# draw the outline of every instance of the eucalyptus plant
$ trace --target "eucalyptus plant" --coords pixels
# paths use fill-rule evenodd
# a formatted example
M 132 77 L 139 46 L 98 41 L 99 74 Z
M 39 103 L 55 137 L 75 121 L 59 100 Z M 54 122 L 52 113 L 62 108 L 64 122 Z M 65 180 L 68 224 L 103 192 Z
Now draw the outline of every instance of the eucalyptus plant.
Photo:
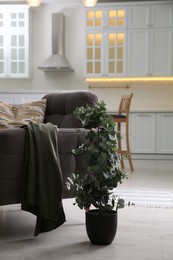
M 73 153 L 83 159 L 87 166 L 87 172 L 74 172 L 68 179 L 66 185 L 67 189 L 75 188 L 76 204 L 82 209 L 89 209 L 92 205 L 101 212 L 111 210 L 115 207 L 116 209 L 124 206 L 124 200 L 114 195 L 113 189 L 117 187 L 118 183 L 122 183 L 122 181 L 126 176 L 125 172 L 119 168 L 119 159 L 117 151 L 117 141 L 120 136 L 117 130 L 116 125 L 112 117 L 107 114 L 105 102 L 101 101 L 96 107 L 77 107 L 74 112 L 75 116 L 81 121 L 83 126 L 88 131 L 85 131 L 85 142 L 83 144 L 73 151 Z

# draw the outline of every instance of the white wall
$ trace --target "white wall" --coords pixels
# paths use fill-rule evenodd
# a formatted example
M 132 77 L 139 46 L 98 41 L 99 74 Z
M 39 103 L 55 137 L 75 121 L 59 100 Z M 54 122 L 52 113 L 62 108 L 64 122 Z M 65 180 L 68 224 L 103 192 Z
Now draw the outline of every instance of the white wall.
M 83 77 L 83 59 L 84 47 L 83 12 L 83 8 L 81 4 L 44 4 L 32 10 L 33 21 L 32 28 L 33 28 L 32 35 L 33 71 L 33 75 L 31 79 L 19 79 L 21 80 L 13 79 L 0 79 L 0 92 L 5 91 L 31 92 L 39 91 L 78 90 L 87 90 L 88 88 Z M 173 82 L 168 83 L 162 82 L 152 83 L 148 82 L 142 83 L 131 83 L 125 82 L 131 87 L 128 89 L 114 89 L 110 88 L 104 89 L 99 88 L 91 90 L 98 95 L 99 99 L 106 100 L 108 110 L 117 110 L 119 103 L 122 94 L 133 92 L 134 94 L 131 107 L 133 111 L 173 111 Z M 76 72 L 52 72 L 46 73 L 37 69 L 38 66 L 48 58 L 51 53 L 51 14 L 56 12 L 63 12 L 65 15 L 65 43 L 66 55 L 75 71 Z M 118 82 L 117 85 L 121 85 Z
M 133 83 L 129 82 L 124 82 L 126 83 L 116 83 L 115 86 L 118 86 L 118 88 L 95 88 L 91 89 L 92 92 L 96 94 L 99 98 L 99 100 L 103 100 L 105 101 L 107 105 L 107 109 L 111 111 L 117 111 L 121 97 L 121 95 L 132 93 L 134 94 L 133 97 L 131 105 L 131 111 L 173 111 L 173 82 L 137 82 Z M 120 85 L 121 86 L 125 86 L 128 85 L 129 87 L 128 89 L 124 88 L 119 88 Z

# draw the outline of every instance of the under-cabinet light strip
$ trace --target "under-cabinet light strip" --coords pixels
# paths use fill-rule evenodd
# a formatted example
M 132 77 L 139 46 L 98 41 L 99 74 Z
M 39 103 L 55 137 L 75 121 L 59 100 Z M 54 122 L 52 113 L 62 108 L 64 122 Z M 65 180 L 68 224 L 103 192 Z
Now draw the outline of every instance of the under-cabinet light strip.
M 96 82 L 100 83 L 105 82 L 125 82 L 123 81 L 129 82 L 129 81 L 133 82 L 138 81 L 173 81 L 173 77 L 142 77 L 138 78 L 134 77 L 132 78 L 128 77 L 130 78 L 86 78 L 86 82 L 94 82 L 92 83 Z

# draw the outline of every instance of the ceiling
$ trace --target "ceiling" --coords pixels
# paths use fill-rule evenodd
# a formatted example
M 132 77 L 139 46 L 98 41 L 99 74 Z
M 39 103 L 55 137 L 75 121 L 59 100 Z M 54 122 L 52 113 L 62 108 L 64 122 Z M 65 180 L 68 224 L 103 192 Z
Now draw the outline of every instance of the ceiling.
M 83 1 L 81 0 L 42 0 L 42 3 L 47 3 L 45 4 L 52 3 L 70 3 L 68 4 L 73 3 L 80 3 Z M 140 2 L 145 1 L 152 2 L 149 0 L 98 0 L 98 3 L 107 3 L 111 2 L 109 3 L 124 2 Z M 21 3 L 26 2 L 25 0 L 0 0 L 0 3 Z M 151 0 L 154 1 L 159 1 L 157 0 Z M 158 0 L 160 1 L 162 0 Z

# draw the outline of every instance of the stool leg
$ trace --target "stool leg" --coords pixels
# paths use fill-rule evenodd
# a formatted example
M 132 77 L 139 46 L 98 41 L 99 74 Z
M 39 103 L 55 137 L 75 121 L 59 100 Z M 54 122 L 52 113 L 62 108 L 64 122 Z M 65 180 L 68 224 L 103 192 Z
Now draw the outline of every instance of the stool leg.
M 126 146 L 128 158 L 131 171 L 134 171 L 133 163 L 132 162 L 130 149 L 129 140 L 129 129 L 128 120 L 126 123 Z
M 122 139 L 120 135 L 120 139 L 118 141 L 118 147 L 119 153 L 121 157 L 120 160 L 121 168 L 124 169 L 125 168 L 123 156 L 122 149 Z M 121 123 L 118 123 L 118 130 L 121 136 Z

